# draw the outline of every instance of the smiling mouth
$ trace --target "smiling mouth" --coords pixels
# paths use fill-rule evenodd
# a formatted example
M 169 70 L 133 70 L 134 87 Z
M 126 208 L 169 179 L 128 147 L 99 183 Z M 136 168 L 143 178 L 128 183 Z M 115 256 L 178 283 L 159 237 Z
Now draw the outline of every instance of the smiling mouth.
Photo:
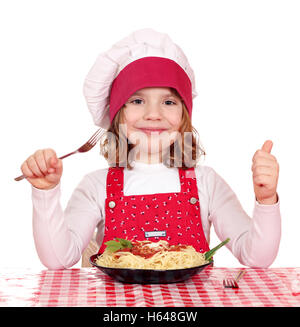
M 155 133 L 159 133 L 159 134 L 165 131 L 167 131 L 167 129 L 151 128 L 139 128 L 139 130 L 147 134 Z

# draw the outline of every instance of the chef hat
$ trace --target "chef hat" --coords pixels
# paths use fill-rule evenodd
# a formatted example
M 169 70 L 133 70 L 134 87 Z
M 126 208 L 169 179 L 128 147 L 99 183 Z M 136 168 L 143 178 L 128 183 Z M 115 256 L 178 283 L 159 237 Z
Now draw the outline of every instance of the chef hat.
M 112 46 L 108 51 L 101 53 L 87 75 L 84 82 L 83 92 L 87 102 L 88 108 L 92 115 L 95 124 L 107 130 L 116 114 L 126 102 L 131 95 L 141 88 L 150 87 L 170 87 L 175 88 L 180 95 L 186 106 L 191 118 L 192 112 L 193 98 L 197 96 L 195 89 L 195 82 L 194 73 L 188 62 L 187 58 L 180 47 L 174 43 L 166 33 L 161 33 L 150 28 L 146 28 L 135 31 Z

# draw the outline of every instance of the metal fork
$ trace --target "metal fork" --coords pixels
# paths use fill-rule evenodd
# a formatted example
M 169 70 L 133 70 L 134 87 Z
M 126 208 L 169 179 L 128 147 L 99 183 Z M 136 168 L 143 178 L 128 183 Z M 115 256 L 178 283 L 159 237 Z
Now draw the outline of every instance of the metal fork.
M 234 279 L 232 278 L 228 278 L 223 280 L 223 284 L 225 288 L 239 288 L 238 282 L 245 273 L 245 270 L 240 270 L 237 275 Z
M 103 128 L 99 128 L 90 138 L 88 141 L 76 150 L 63 156 L 59 157 L 59 159 L 63 159 L 76 153 L 81 153 L 86 152 L 92 149 L 97 143 L 100 139 L 102 135 L 103 135 L 105 131 Z M 27 177 L 23 175 L 22 175 L 15 178 L 15 181 L 20 181 Z

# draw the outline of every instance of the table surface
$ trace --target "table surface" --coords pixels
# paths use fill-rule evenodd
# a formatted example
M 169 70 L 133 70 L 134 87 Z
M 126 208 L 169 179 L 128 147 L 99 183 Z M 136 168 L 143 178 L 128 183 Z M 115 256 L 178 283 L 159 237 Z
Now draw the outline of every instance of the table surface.
M 113 280 L 95 267 L 89 268 L 58 270 L 40 270 L 9 268 L 0 268 L 0 307 L 47 307 L 51 306 L 66 307 L 84 307 L 89 306 L 112 307 L 122 307 L 126 306 L 137 307 L 231 307 L 239 306 L 246 307 L 270 307 L 275 306 L 300 307 L 300 268 L 273 268 L 263 269 L 241 268 L 247 272 L 239 282 L 240 289 L 228 289 L 223 287 L 223 277 L 234 277 L 240 268 L 209 267 L 185 282 L 170 284 L 124 284 Z

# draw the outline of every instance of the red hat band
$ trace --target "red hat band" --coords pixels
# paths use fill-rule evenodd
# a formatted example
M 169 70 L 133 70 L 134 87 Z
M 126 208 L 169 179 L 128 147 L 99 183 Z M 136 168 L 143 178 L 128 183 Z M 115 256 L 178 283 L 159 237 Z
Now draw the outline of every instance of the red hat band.
M 138 90 L 147 87 L 171 87 L 176 89 L 180 95 L 186 106 L 191 118 L 192 115 L 192 87 L 190 79 L 182 67 L 174 61 L 170 59 L 162 57 L 143 57 L 132 62 L 122 69 L 118 75 L 113 81 L 110 93 L 110 121 L 112 121 L 116 114 L 126 102 L 131 95 Z

